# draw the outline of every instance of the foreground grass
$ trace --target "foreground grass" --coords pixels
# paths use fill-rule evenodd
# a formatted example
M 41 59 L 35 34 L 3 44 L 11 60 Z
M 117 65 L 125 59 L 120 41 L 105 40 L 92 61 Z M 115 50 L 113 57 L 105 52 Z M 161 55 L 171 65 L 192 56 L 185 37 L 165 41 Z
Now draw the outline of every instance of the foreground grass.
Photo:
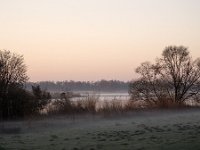
M 167 110 L 163 111 L 158 110 L 152 111 L 145 111 L 137 112 L 120 116 L 115 116 L 108 118 L 103 118 L 99 116 L 83 116 L 71 119 L 64 116 L 55 118 L 33 121 L 7 122 L 3 124 L 8 128 L 16 127 L 21 129 L 20 132 L 14 133 L 0 133 L 0 150 L 100 150 L 98 149 L 107 150 L 174 150 L 196 150 L 200 149 L 200 111 L 190 109 L 188 110 L 171 111 Z

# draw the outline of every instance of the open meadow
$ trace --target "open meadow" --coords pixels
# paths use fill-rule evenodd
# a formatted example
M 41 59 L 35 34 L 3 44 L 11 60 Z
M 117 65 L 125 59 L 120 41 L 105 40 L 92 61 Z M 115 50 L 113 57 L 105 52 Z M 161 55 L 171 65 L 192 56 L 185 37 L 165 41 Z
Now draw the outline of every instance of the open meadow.
M 129 113 L 121 114 L 114 114 L 109 116 L 97 115 L 91 115 L 61 116 L 40 118 L 22 121 L 9 121 L 0 123 L 0 150 L 116 150 L 114 149 L 123 150 L 179 150 L 196 150 L 200 149 L 200 109 L 195 109 L 161 110 L 140 110 Z

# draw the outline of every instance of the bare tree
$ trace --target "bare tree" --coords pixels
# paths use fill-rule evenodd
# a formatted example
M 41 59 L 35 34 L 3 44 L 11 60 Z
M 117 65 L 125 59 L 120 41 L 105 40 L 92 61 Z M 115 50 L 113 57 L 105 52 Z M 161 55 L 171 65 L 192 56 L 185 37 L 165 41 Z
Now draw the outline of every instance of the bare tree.
M 11 53 L 10 51 L 6 50 L 0 50 L 0 79 L 1 89 L 0 87 L 1 94 L 5 95 L 7 93 L 8 89 L 8 87 L 12 84 L 16 84 L 14 83 L 20 84 L 24 84 L 28 79 L 27 75 L 26 74 L 26 67 L 24 63 L 24 59 L 22 55 L 14 54 L 16 53 Z
M 182 46 L 176 47 L 178 46 L 170 46 L 165 48 L 160 59 L 157 59 L 154 64 L 147 62 L 141 64 L 135 71 L 141 75 L 140 80 L 131 84 L 130 89 L 130 94 L 133 95 L 137 92 L 142 93 L 147 92 L 143 96 L 146 95 L 146 100 L 154 103 L 161 102 L 165 103 L 166 101 L 170 101 L 176 104 L 183 104 L 186 100 L 195 98 L 196 100 L 199 93 L 198 85 L 200 84 L 200 60 L 199 58 L 193 61 L 189 53 L 188 48 Z M 147 98 L 147 94 L 149 95 Z M 147 91 L 148 89 L 148 94 Z
M 1 114 L 6 112 L 7 114 L 8 115 L 11 104 L 9 104 L 8 97 L 9 96 L 8 92 L 11 87 L 22 86 L 28 79 L 27 75 L 26 74 L 26 66 L 25 66 L 23 57 L 24 56 L 9 52 L 8 50 L 0 50 L 0 108 Z

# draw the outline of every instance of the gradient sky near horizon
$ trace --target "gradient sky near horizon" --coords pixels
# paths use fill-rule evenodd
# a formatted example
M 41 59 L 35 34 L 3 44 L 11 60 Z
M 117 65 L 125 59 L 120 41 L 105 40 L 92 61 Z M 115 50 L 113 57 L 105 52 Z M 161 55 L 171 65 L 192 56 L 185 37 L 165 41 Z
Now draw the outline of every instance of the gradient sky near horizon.
M 136 77 L 134 70 L 140 63 L 148 60 L 151 61 L 160 56 L 164 48 L 169 45 L 183 45 L 188 47 L 193 57 L 200 57 L 200 0 L 31 0 L 0 0 L 0 49 L 6 49 L 16 53 L 23 54 L 28 68 L 28 75 L 31 81 L 52 80 L 50 81 L 65 80 L 69 80 L 94 81 L 102 79 L 117 79 L 127 81 Z

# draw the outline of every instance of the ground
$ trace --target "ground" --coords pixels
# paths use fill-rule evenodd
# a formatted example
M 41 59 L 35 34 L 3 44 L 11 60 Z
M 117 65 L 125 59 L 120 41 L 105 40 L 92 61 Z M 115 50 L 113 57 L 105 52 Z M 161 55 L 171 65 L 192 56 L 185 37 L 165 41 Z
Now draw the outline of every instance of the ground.
M 196 109 L 185 109 L 183 110 L 149 110 L 137 111 L 126 114 L 117 114 L 113 116 L 83 115 L 69 117 L 65 116 L 35 119 L 29 119 L 24 121 L 0 122 L 0 150 L 200 150 L 200 110 Z

